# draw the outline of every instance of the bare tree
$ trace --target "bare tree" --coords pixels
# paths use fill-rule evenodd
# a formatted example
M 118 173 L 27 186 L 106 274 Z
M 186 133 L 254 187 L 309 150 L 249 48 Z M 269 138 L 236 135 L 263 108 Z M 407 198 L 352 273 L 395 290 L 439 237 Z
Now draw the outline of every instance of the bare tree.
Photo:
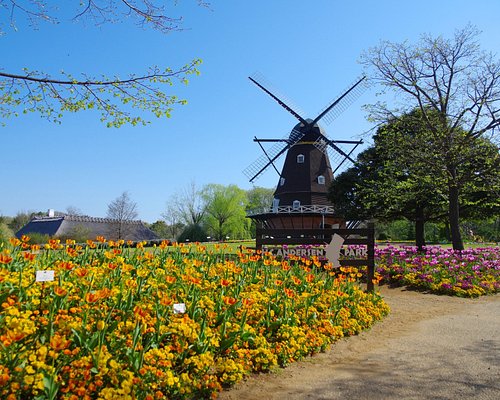
M 473 141 L 485 135 L 497 138 L 500 121 L 500 64 L 492 54 L 483 52 L 480 48 L 477 38 L 479 33 L 475 27 L 469 26 L 455 32 L 454 38 L 450 40 L 439 37 L 435 38 L 424 34 L 418 44 L 382 42 L 362 55 L 362 63 L 373 70 L 373 80 L 396 94 L 401 103 L 392 108 L 380 102 L 370 107 L 371 117 L 382 123 L 387 123 L 402 113 L 408 113 L 413 109 L 419 109 L 430 135 L 428 142 L 423 148 L 428 148 L 429 142 L 433 147 L 433 152 L 420 151 L 417 146 L 412 156 L 424 163 L 432 164 L 434 170 L 442 170 L 446 177 L 448 197 L 448 215 L 453 245 L 454 249 L 464 249 L 459 226 L 460 207 L 459 202 L 460 191 L 467 182 L 463 181 L 457 172 L 460 164 L 468 162 L 466 149 L 470 148 Z
M 77 207 L 69 205 L 66 209 L 66 215 L 73 216 L 79 216 L 83 215 L 82 211 Z
M 125 239 L 132 231 L 130 222 L 134 220 L 138 217 L 137 204 L 130 199 L 128 192 L 125 191 L 117 198 L 108 205 L 108 210 L 107 214 L 108 218 L 113 219 L 110 223 L 110 239 Z
M 126 123 L 134 125 L 148 122 L 132 111 L 137 109 L 146 111 L 157 117 L 170 117 L 174 105 L 187 103 L 162 89 L 169 87 L 176 81 L 186 84 L 190 75 L 199 73 L 197 68 L 202 60 L 196 59 L 179 68 L 173 69 L 154 66 L 139 74 L 131 74 L 126 77 L 111 76 L 92 77 L 83 73 L 79 76 L 62 72 L 58 77 L 37 71 L 25 69 L 20 73 L 0 71 L 0 117 L 5 118 L 29 112 L 35 112 L 51 121 L 59 122 L 65 112 L 72 112 L 95 109 L 101 113 L 101 121 L 106 123 L 108 127 L 118 127 Z M 96 24 L 112 23 L 132 17 L 139 26 L 149 26 L 158 31 L 164 33 L 181 29 L 182 18 L 172 18 L 167 15 L 166 7 L 161 0 L 86 0 L 80 2 L 73 21 L 90 20 Z M 56 7 L 50 7 L 50 1 L 38 0 L 0 0 L 0 33 L 4 33 L 2 21 L 8 20 L 8 26 L 15 27 L 17 17 L 26 18 L 33 27 L 42 22 L 59 23 L 58 19 L 54 15 Z
M 169 236 L 171 238 L 176 239 L 184 227 L 185 225 L 181 220 L 180 214 L 178 209 L 175 203 L 171 202 L 172 203 L 167 203 L 166 209 L 164 213 L 162 213 L 162 217 L 166 224 L 168 228 Z
M 180 192 L 173 194 L 167 202 L 166 211 L 161 215 L 169 224 L 172 230 L 173 237 L 177 238 L 181 235 L 180 230 L 185 231 L 192 231 L 199 232 L 203 231 L 202 227 L 206 212 L 206 206 L 200 192 L 197 188 L 195 183 L 193 181 Z
M 206 207 L 200 192 L 197 188 L 195 183 L 191 182 L 188 186 L 183 189 L 182 192 L 172 195 L 167 205 L 167 210 L 163 217 L 169 216 L 170 219 L 173 219 L 186 225 L 200 225 L 205 215 Z

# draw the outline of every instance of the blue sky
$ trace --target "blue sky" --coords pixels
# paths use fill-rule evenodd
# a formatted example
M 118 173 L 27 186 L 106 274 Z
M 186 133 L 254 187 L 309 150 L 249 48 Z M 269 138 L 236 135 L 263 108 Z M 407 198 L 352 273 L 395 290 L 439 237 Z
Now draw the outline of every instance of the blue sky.
M 254 136 L 273 138 L 287 136 L 297 121 L 246 78 L 258 71 L 296 103 L 308 117 L 313 117 L 363 72 L 358 62 L 361 53 L 383 40 L 416 42 L 423 33 L 451 37 L 456 29 L 471 23 L 480 29 L 482 48 L 500 55 L 500 4 L 497 0 L 469 1 L 333 1 L 264 0 L 242 1 L 212 0 L 209 9 L 198 6 L 194 0 L 182 0 L 170 3 L 173 16 L 183 15 L 185 30 L 164 35 L 152 30 L 142 30 L 129 21 L 97 27 L 90 23 L 69 22 L 70 11 L 65 12 L 58 25 L 42 24 L 35 31 L 20 23 L 17 32 L 4 26 L 4 35 L 0 37 L 1 67 L 5 72 L 20 73 L 23 67 L 56 74 L 61 70 L 77 75 L 81 73 L 125 76 L 129 72 L 140 74 L 151 65 L 178 67 L 195 58 L 202 58 L 201 75 L 193 78 L 187 87 L 173 86 L 172 93 L 188 99 L 188 105 L 176 108 L 171 119 L 154 119 L 147 127 L 106 128 L 99 120 L 99 113 L 85 112 L 65 116 L 60 125 L 48 122 L 35 115 L 23 116 L 5 121 L 7 125 L 0 128 L 2 187 L 0 198 L 0 214 L 13 216 L 19 211 L 56 209 L 62 211 L 71 205 L 92 216 L 105 216 L 108 204 L 126 190 L 137 204 L 141 219 L 151 223 L 160 218 L 170 197 L 194 182 L 199 188 L 208 183 L 235 184 L 244 189 L 253 187 L 241 171 L 262 154 L 258 145 L 252 141 Z M 375 101 L 376 89 L 370 89 L 325 129 L 331 139 L 357 139 L 371 127 L 361 106 Z M 254 183 L 264 187 L 275 187 L 278 176 L 270 169 Z M 2 10 L 0 17 L 5 22 L 6 15 Z

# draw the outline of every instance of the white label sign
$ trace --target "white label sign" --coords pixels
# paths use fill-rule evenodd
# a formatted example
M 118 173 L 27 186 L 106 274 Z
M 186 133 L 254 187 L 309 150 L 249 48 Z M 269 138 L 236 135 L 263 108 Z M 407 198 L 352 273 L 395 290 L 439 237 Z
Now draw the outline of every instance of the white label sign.
M 38 282 L 53 281 L 54 279 L 54 270 L 38 270 L 40 271 L 36 271 L 36 281 Z
M 177 303 L 173 304 L 173 310 L 174 314 L 184 314 L 186 311 L 186 307 L 185 303 Z
M 340 251 L 342 246 L 344 242 L 344 238 L 338 234 L 334 234 L 330 243 L 327 245 L 326 250 L 326 254 L 328 259 L 332 264 L 332 266 L 336 268 L 340 267 L 339 256 L 340 258 Z

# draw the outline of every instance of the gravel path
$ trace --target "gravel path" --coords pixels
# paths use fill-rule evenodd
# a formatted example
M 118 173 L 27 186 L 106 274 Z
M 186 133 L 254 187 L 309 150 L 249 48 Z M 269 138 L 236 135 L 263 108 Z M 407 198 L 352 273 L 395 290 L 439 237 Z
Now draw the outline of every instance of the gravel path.
M 348 399 L 439 399 L 473 399 L 500 400 L 500 295 L 488 296 L 476 299 L 464 299 L 382 287 L 381 292 L 391 308 L 391 314 L 368 331 L 357 336 L 344 339 L 336 343 L 329 351 L 270 374 L 255 375 L 220 395 L 221 400 L 286 399 Z

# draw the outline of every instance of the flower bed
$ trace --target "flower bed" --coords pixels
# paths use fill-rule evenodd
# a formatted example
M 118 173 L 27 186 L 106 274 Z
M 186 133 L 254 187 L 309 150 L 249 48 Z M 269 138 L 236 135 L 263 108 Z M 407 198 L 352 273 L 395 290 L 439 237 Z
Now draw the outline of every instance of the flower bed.
M 376 271 L 380 278 L 382 283 L 404 285 L 434 292 L 465 297 L 475 297 L 487 294 L 498 293 L 500 289 L 500 247 L 468 249 L 463 251 L 456 251 L 435 246 L 425 247 L 425 253 L 417 253 L 416 247 L 399 247 L 389 246 L 376 249 L 376 258 L 377 262 Z
M 297 259 L 280 261 L 264 255 L 243 252 L 233 257 L 225 256 L 223 248 L 208 251 L 200 245 L 168 246 L 164 243 L 154 249 L 124 248 L 122 243 L 89 242 L 85 249 L 71 243 L 64 245 L 52 240 L 45 250 L 29 244 L 27 237 L 0 252 L 0 397 L 10 399 L 174 399 L 215 397 L 222 388 L 233 384 L 252 372 L 267 371 L 276 366 L 282 366 L 324 349 L 342 336 L 355 334 L 369 327 L 388 312 L 388 307 L 378 295 L 364 293 L 357 284 L 358 271 L 345 267 L 337 274 L 310 261 Z M 35 279 L 38 270 L 54 271 L 54 281 L 39 282 Z

